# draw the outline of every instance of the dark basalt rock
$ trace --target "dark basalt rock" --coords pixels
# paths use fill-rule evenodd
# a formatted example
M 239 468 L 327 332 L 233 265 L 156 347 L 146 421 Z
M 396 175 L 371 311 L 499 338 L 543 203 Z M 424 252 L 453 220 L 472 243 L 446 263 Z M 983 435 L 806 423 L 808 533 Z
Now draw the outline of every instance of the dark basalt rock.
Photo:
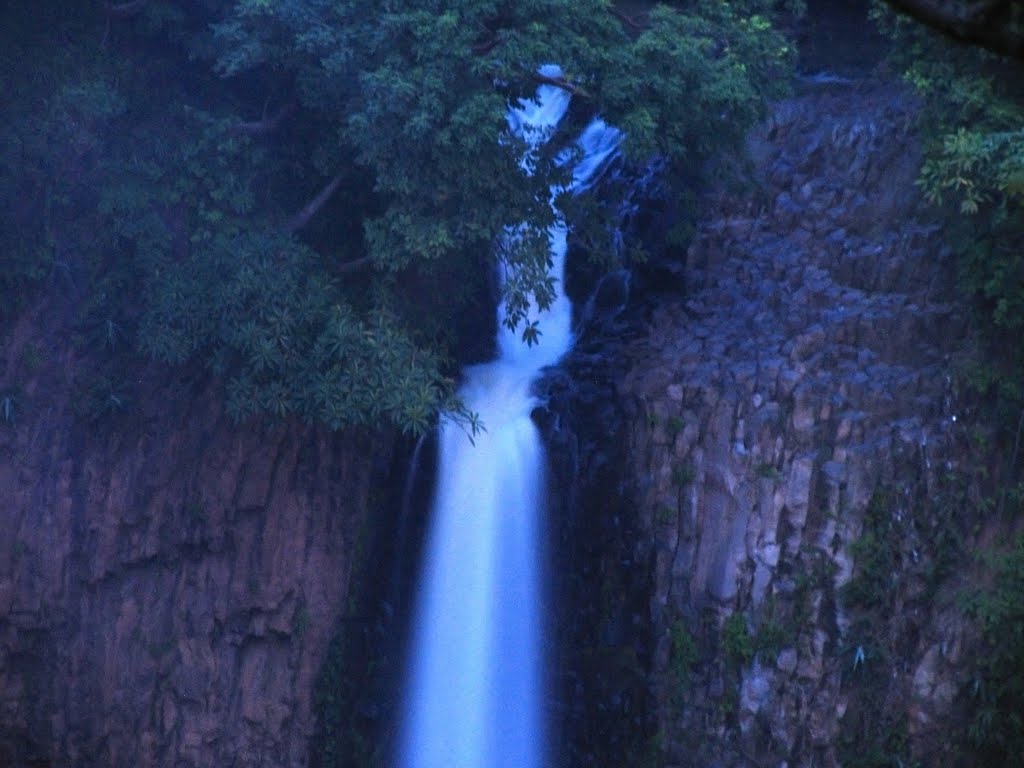
M 630 765 L 647 749 L 654 725 L 647 681 L 650 668 L 651 629 L 647 608 L 652 560 L 642 546 L 636 513 L 623 489 L 621 470 L 628 463 L 622 433 L 625 423 L 613 393 L 614 359 L 600 355 L 588 356 L 580 351 L 569 365 L 554 370 L 540 384 L 544 416 L 539 424 L 549 449 L 550 479 L 549 533 L 554 600 L 552 609 L 555 712 L 559 763 L 583 766 Z
M 551 464 L 551 536 L 557 588 L 558 707 L 568 765 L 618 766 L 652 754 L 662 765 L 839 765 L 844 744 L 857 744 L 856 730 L 872 722 L 900 723 L 907 740 L 901 758 L 951 749 L 935 738 L 954 723 L 959 657 L 942 652 L 965 644 L 965 624 L 940 605 L 927 603 L 920 585 L 942 544 L 928 531 L 967 525 L 947 512 L 956 506 L 940 478 L 962 462 L 949 364 L 970 345 L 966 308 L 958 294 L 951 252 L 914 186 L 919 158 L 914 99 L 893 84 L 862 81 L 818 88 L 779 104 L 747 143 L 756 181 L 753 191 L 711 190 L 694 240 L 685 253 L 686 286 L 633 280 L 624 311 L 625 279 L 613 276 L 585 300 L 577 348 L 539 383 L 539 418 Z M 844 600 L 844 588 L 858 572 L 858 542 L 871 500 L 892 486 L 901 489 L 892 508 L 900 567 L 893 599 L 906 610 L 874 624 L 895 666 L 872 693 L 886 705 L 870 705 L 844 672 L 866 617 Z M 933 528 L 900 520 L 931 520 Z

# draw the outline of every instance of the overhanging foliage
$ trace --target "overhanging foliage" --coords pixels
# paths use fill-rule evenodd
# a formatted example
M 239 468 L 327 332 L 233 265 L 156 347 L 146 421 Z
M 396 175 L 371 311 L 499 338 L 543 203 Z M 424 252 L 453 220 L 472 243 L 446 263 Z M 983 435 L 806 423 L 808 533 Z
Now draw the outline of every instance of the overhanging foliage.
M 332 426 L 389 421 L 414 432 L 428 427 L 440 408 L 454 407 L 454 353 L 467 316 L 493 316 L 486 306 L 496 257 L 519 270 L 504 296 L 512 325 L 520 325 L 529 295 L 546 303 L 553 289 L 545 276 L 549 186 L 563 171 L 543 156 L 530 179 L 518 170 L 514 143 L 504 132 L 507 105 L 535 91 L 539 64 L 558 61 L 566 74 L 557 84 L 577 93 L 566 136 L 596 112 L 626 129 L 633 158 L 661 154 L 693 181 L 711 154 L 735 145 L 768 97 L 782 93 L 794 52 L 771 24 L 772 2 L 679 3 L 630 17 L 603 0 L 499 2 L 493 0 L 373 2 L 366 0 L 208 0 L 200 4 L 151 0 L 120 4 L 37 3 L 14 9 L 4 30 L 2 84 L 12 117 L 0 129 L 1 186 L 11 205 L 1 223 L 12 257 L 2 277 L 5 291 L 20 294 L 25 284 L 69 281 L 86 292 L 81 313 L 84 339 L 100 339 L 112 328 L 118 344 L 101 343 L 104 353 L 132 348 L 172 364 L 202 360 L 228 381 L 229 409 L 238 418 L 261 412 L 324 421 Z M 527 222 L 516 248 L 492 247 L 503 226 Z

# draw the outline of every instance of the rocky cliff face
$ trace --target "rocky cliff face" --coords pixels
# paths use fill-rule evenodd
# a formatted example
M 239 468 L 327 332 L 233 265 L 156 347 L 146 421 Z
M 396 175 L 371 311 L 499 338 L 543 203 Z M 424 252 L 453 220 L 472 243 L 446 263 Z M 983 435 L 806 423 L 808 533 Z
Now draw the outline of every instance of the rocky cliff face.
M 927 217 L 915 194 L 918 149 L 912 101 L 892 85 L 860 82 L 817 86 L 777 107 L 749 144 L 754 191 L 717 190 L 705 199 L 703 223 L 688 252 L 667 256 L 648 277 L 648 295 L 625 314 L 593 324 L 577 350 L 543 385 L 549 407 L 540 416 L 552 451 L 552 568 L 557 598 L 555 736 L 569 765 L 836 766 L 853 754 L 942 765 L 970 636 L 951 598 L 959 541 L 978 535 L 958 512 L 971 488 L 964 425 L 952 384 L 952 368 L 969 336 L 941 226 Z M 73 408 L 90 365 L 63 339 L 51 305 L 13 329 L 0 361 L 0 381 L 21 383 L 15 425 L 0 426 L 0 764 L 19 766 L 303 766 L 308 758 L 314 685 L 366 550 L 360 544 L 392 458 L 393 440 L 366 434 L 330 434 L 293 425 L 233 428 L 206 386 L 144 370 L 132 407 L 91 419 Z
M 350 588 L 351 572 L 370 509 L 370 495 L 389 459 L 383 442 L 367 434 L 331 434 L 294 425 L 236 428 L 226 421 L 215 393 L 185 381 L 166 381 L 167 371 L 142 372 L 131 407 L 94 421 L 72 412 L 77 390 L 71 375 L 84 376 L 89 366 L 64 339 L 48 305 L 13 330 L 1 361 L 3 380 L 22 382 L 15 425 L 0 429 L 0 764 L 10 766 L 305 766 L 314 723 L 312 691 Z
M 950 359 L 965 338 L 965 321 L 950 292 L 949 256 L 939 227 L 918 220 L 914 187 L 917 159 L 912 110 L 898 93 L 882 90 L 813 96 L 781 105 L 754 144 L 770 201 L 764 208 L 737 206 L 726 198 L 687 255 L 694 288 L 680 305 L 659 310 L 622 389 L 638 401 L 633 462 L 657 550 L 652 608 L 658 641 L 654 668 L 663 670 L 656 695 L 666 750 L 680 761 L 702 747 L 700 721 L 738 726 L 738 740 L 748 753 L 766 753 L 796 765 L 835 764 L 849 700 L 848 674 L 867 675 L 867 665 L 883 663 L 879 639 L 860 634 L 843 594 L 859 566 L 856 548 L 873 495 L 894 494 L 880 515 L 904 515 L 953 456 Z M 890 684 L 893 696 L 909 685 L 933 649 L 956 649 L 955 631 L 934 616 L 917 616 L 918 644 Z M 717 662 L 689 684 L 704 688 L 701 702 L 678 707 L 678 678 L 666 670 L 687 660 L 686 632 L 698 643 L 717 630 Z M 904 703 L 918 711 L 907 727 L 925 726 L 946 714 L 951 691 L 923 687 Z M 738 666 L 738 698 L 730 674 L 729 665 Z M 758 634 L 770 629 L 777 637 L 758 643 Z M 708 621 L 710 634 L 693 625 Z
M 964 426 L 957 418 L 952 372 L 970 333 L 941 226 L 921 206 L 914 184 L 920 158 L 912 98 L 892 85 L 862 81 L 807 85 L 804 93 L 779 105 L 748 143 L 756 190 L 709 195 L 699 233 L 680 262 L 675 286 L 663 278 L 646 317 L 621 318 L 604 337 L 585 343 L 546 386 L 551 412 L 546 422 L 559 476 L 571 487 L 560 508 L 575 518 L 580 537 L 606 529 L 610 555 L 588 559 L 590 593 L 579 590 L 576 643 L 622 663 L 587 677 L 585 657 L 570 654 L 569 675 L 607 724 L 582 763 L 611 766 L 608 743 L 625 744 L 618 756 L 642 754 L 668 766 L 836 766 L 856 755 L 887 765 L 913 757 L 929 765 L 943 764 L 961 678 L 966 629 L 950 598 L 951 571 L 965 527 Z M 620 585 L 610 600 L 594 600 L 605 581 Z

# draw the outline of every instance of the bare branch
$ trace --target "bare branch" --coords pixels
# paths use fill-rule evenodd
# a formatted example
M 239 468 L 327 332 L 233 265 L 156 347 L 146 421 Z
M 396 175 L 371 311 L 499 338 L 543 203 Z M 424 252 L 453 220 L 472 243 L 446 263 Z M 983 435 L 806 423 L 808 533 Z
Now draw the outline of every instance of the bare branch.
M 341 183 L 343 177 L 339 174 L 331 179 L 320 192 L 284 225 L 285 231 L 293 233 L 307 226 L 312 219 L 325 205 L 337 190 Z
M 590 98 L 590 94 L 580 87 L 575 85 L 561 77 L 553 77 L 537 73 L 532 73 L 532 79 L 536 82 L 541 84 L 550 85 L 565 90 L 574 95 L 580 96 L 584 98 Z
M 474 55 L 483 55 L 491 51 L 501 43 L 501 39 L 499 37 L 495 36 L 490 39 L 479 42 L 472 45 L 471 50 Z
M 621 21 L 633 29 L 639 31 L 643 31 L 649 28 L 649 25 L 638 21 L 636 16 L 630 16 L 618 9 L 611 6 L 608 10 Z
M 298 103 L 294 98 L 282 105 L 273 115 L 265 116 L 260 121 L 240 122 L 235 124 L 234 129 L 239 132 L 254 136 L 266 136 L 276 131 L 286 119 L 296 112 L 298 108 Z
M 368 255 L 334 266 L 333 271 L 336 274 L 343 274 L 353 272 L 358 270 L 372 262 L 372 257 Z

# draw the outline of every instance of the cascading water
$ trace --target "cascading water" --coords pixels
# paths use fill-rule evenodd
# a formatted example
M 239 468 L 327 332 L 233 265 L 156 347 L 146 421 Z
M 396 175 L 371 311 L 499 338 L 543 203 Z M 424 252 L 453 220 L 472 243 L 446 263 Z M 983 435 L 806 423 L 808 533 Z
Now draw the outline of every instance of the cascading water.
M 499 319 L 498 360 L 468 368 L 460 394 L 468 409 L 479 414 L 485 429 L 471 440 L 460 425 L 445 419 L 440 427 L 438 484 L 417 609 L 400 749 L 400 768 L 537 768 L 543 763 L 544 737 L 539 536 L 544 484 L 542 444 L 530 416 L 534 403 L 530 387 L 542 368 L 558 361 L 572 346 L 571 306 L 562 289 L 567 227 L 556 209 L 556 222 L 550 229 L 551 275 L 556 281 L 556 298 L 546 310 L 531 306 L 528 320 L 539 322 L 542 333 L 537 344 L 526 345 Z M 550 85 L 541 85 L 535 98 L 509 110 L 509 128 L 528 143 L 521 167 L 529 174 L 535 161 L 533 150 L 548 139 L 568 108 L 570 93 Z M 575 192 L 585 189 L 620 142 L 620 132 L 596 118 L 578 139 L 579 153 L 568 190 Z M 540 70 L 547 77 L 562 76 L 557 66 Z M 577 155 L 563 152 L 564 161 Z

